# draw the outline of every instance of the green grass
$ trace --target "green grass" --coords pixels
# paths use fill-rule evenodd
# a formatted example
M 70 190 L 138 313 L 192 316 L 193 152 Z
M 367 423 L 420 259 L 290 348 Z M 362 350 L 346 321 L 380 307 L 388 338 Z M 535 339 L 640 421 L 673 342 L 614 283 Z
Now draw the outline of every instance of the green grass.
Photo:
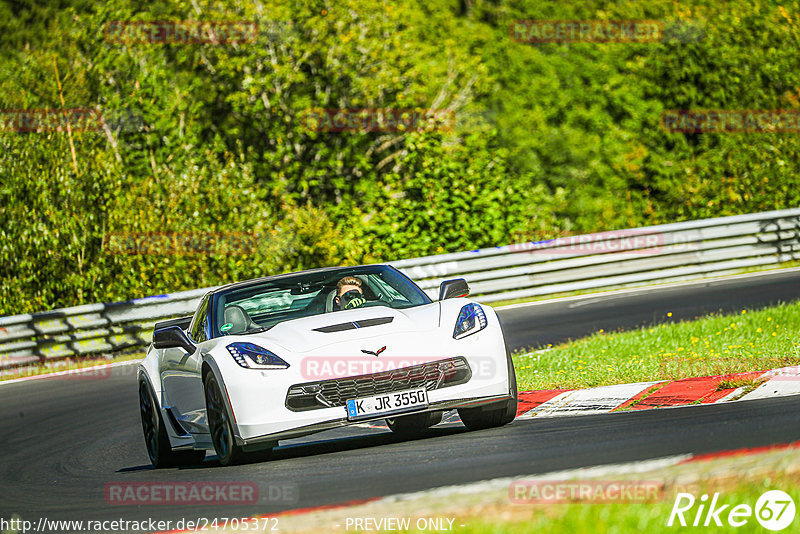
M 757 378 L 734 378 L 722 380 L 717 387 L 717 391 L 728 389 L 744 388 L 750 390 L 754 389 L 763 383 L 767 379 L 759 377 Z
M 710 315 L 694 321 L 657 325 L 627 332 L 597 332 L 588 337 L 537 353 L 515 354 L 514 359 L 519 387 L 522 391 L 532 389 L 581 388 L 642 381 L 661 380 L 762 370 L 800 364 L 800 304 L 785 304 L 757 311 L 744 310 L 734 315 Z
M 469 521 L 457 532 L 467 534 L 505 534 L 534 532 L 538 534 L 561 533 L 605 533 L 680 532 L 690 531 L 705 532 L 769 532 L 760 525 L 753 514 L 744 526 L 737 528 L 727 525 L 727 514 L 735 505 L 746 504 L 754 509 L 759 496 L 768 490 L 779 489 L 789 494 L 796 503 L 800 502 L 800 491 L 797 478 L 778 475 L 755 481 L 739 482 L 731 486 L 711 484 L 699 486 L 690 490 L 697 500 L 702 494 L 712 495 L 719 491 L 718 506 L 730 504 L 719 516 L 723 526 L 703 527 L 704 513 L 698 527 L 691 526 L 698 508 L 697 501 L 692 509 L 684 514 L 688 527 L 681 527 L 677 519 L 671 528 L 667 524 L 676 496 L 676 491 L 667 491 L 663 500 L 653 503 L 583 503 L 555 504 L 531 506 L 507 519 L 496 517 L 491 520 Z M 795 515 L 794 523 L 781 532 L 795 532 L 800 519 Z M 527 505 L 515 505 L 521 508 Z

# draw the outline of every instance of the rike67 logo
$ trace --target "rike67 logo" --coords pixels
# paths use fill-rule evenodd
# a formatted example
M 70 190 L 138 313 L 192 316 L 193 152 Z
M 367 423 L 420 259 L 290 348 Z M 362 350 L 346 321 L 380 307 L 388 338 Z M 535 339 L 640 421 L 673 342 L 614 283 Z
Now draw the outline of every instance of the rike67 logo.
M 791 525 L 794 521 L 796 510 L 794 500 L 786 493 L 779 490 L 770 490 L 760 496 L 753 507 L 748 504 L 734 504 L 720 502 L 719 493 L 714 493 L 710 501 L 707 494 L 702 494 L 698 500 L 691 493 L 678 493 L 666 526 L 701 526 L 705 527 L 712 526 L 722 527 L 725 523 L 733 527 L 740 527 L 748 523 L 754 517 L 762 527 L 772 531 L 781 531 Z

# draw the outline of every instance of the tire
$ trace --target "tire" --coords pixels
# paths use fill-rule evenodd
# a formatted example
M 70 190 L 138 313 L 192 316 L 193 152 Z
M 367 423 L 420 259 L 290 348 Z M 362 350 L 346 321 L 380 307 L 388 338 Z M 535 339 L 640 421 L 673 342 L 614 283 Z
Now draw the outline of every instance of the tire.
M 399 434 L 412 434 L 421 432 L 441 422 L 443 412 L 440 411 L 436 412 L 427 412 L 396 417 L 394 418 L 386 418 L 386 423 L 393 432 Z
M 244 457 L 243 449 L 236 444 L 232 424 L 226 407 L 221 389 L 213 373 L 209 372 L 204 379 L 204 384 L 207 418 L 212 442 L 220 464 L 224 466 L 234 465 L 241 462 Z
M 160 468 L 198 464 L 204 460 L 205 450 L 173 451 L 171 447 L 160 411 L 157 407 L 152 389 L 146 380 L 139 380 L 139 398 L 140 412 L 145 443 L 150 461 L 155 468 Z
M 470 430 L 478 430 L 503 426 L 513 421 L 516 415 L 518 400 L 518 393 L 515 372 L 512 360 L 507 345 L 506 346 L 507 365 L 509 382 L 509 389 L 512 397 L 509 400 L 494 404 L 475 408 L 462 408 L 457 410 L 464 425 Z

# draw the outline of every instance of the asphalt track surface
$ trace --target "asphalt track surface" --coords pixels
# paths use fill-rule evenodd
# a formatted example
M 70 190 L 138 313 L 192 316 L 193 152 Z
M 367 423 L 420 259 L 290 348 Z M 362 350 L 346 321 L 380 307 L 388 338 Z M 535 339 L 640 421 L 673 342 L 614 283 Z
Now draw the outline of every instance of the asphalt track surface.
M 540 305 L 515 307 L 500 312 L 507 339 L 512 347 L 534 347 L 566 341 L 603 329 L 607 331 L 626 330 L 650 324 L 690 320 L 702 315 L 715 312 L 734 313 L 746 308 L 757 308 L 800 299 L 800 271 L 788 271 L 740 277 L 734 277 L 702 282 L 591 295 L 575 299 L 545 301 Z
M 499 429 L 469 433 L 458 423 L 431 430 L 424 438 L 403 440 L 386 430 L 362 428 L 341 429 L 281 443 L 272 460 L 222 469 L 210 452 L 202 466 L 157 471 L 150 466 L 140 432 L 134 365 L 115 368 L 110 375 L 73 376 L 0 386 L 0 423 L 2 427 L 0 474 L 0 517 L 8 519 L 13 514 L 27 520 L 50 519 L 98 520 L 189 519 L 201 517 L 236 517 L 325 505 L 495 478 L 654 458 L 687 453 L 705 453 L 741 447 L 752 447 L 800 440 L 800 396 L 719 405 L 519 421 Z M 578 337 L 602 328 L 608 331 L 667 320 L 680 320 L 715 311 L 733 311 L 800 299 L 800 273 L 779 273 L 770 275 L 553 302 L 503 310 L 502 316 L 512 347 L 540 345 Z M 108 483 L 217 481 L 257 484 L 261 497 L 260 503 L 232 505 L 109 505 L 103 491 Z

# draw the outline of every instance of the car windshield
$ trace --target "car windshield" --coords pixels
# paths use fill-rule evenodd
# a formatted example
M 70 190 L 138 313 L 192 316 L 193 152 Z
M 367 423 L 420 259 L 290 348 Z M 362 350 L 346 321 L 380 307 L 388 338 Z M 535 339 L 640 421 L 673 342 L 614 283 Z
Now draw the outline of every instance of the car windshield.
M 214 337 L 263 331 L 285 321 L 327 313 L 334 313 L 345 309 L 382 306 L 397 309 L 413 307 L 430 303 L 430 298 L 405 276 L 392 267 L 384 266 L 345 268 L 322 272 L 302 273 L 222 291 L 216 295 L 215 314 L 212 328 Z M 351 284 L 343 285 L 343 295 L 339 297 L 338 282 L 350 280 Z

